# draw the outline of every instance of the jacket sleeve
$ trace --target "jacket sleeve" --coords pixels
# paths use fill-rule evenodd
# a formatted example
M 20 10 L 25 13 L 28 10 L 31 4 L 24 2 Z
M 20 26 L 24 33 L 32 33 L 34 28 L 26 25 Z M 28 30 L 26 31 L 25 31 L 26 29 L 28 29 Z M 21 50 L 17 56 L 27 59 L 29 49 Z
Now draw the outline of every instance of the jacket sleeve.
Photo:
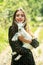
M 16 52 L 22 55 L 28 54 L 29 52 L 29 50 L 23 47 L 19 44 L 18 39 L 17 41 L 13 41 L 11 40 L 13 35 L 11 34 L 13 34 L 11 28 L 10 26 L 8 35 L 9 39 L 9 43 L 13 51 L 17 51 Z

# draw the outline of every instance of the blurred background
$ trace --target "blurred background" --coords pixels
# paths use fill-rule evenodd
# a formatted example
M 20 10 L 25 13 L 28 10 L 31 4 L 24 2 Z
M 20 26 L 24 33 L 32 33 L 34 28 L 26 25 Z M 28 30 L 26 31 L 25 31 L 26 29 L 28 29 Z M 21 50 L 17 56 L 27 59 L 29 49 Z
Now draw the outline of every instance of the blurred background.
M 21 8 L 23 8 L 25 12 L 27 19 L 27 23 L 29 23 L 31 28 L 31 30 L 34 34 L 36 32 L 37 33 L 36 36 L 37 36 L 41 46 L 42 43 L 43 46 L 43 0 L 0 0 L 0 54 L 9 46 L 8 37 L 8 31 L 9 27 L 12 23 L 13 15 L 16 10 L 16 9 Z M 39 49 L 38 52 L 39 56 L 40 55 L 42 50 Z M 42 65 L 40 62 L 39 65 Z M 43 47 L 41 47 L 41 48 L 42 48 Z

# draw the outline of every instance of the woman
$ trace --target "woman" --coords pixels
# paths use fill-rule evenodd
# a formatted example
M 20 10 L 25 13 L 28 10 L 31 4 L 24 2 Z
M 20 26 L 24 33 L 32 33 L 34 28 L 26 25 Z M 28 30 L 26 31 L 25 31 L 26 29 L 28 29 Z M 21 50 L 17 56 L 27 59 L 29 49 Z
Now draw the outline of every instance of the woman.
M 25 22 L 24 28 L 26 32 L 28 32 L 33 38 L 33 36 L 30 31 L 30 29 L 29 31 L 26 27 L 26 17 L 24 11 L 21 9 L 17 9 L 19 10 L 16 10 L 13 17 L 13 22 L 11 27 L 10 25 L 9 32 L 9 36 L 8 34 L 9 38 L 9 42 L 13 53 L 16 52 L 18 53 L 12 54 L 12 58 L 11 65 L 35 65 L 35 63 L 31 50 L 23 47 L 23 42 L 31 44 L 32 40 L 31 41 L 29 40 L 24 39 L 24 38 L 21 34 L 18 38 L 18 40 L 14 41 L 12 41 L 13 36 L 18 32 L 18 25 L 15 23 L 20 23 L 20 22 L 24 23 Z M 15 60 L 15 59 L 19 54 L 22 55 L 19 60 Z

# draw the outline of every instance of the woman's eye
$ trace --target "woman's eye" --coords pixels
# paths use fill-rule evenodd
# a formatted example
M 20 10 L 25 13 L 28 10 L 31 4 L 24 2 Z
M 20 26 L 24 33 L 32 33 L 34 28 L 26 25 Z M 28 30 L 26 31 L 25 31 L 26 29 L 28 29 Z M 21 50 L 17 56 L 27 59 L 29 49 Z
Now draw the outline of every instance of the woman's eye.
M 24 15 L 21 15 L 21 17 L 24 17 Z
M 19 13 L 18 15 L 15 16 L 19 17 Z
M 24 14 L 17 14 L 16 17 L 20 17 L 18 16 L 24 17 Z

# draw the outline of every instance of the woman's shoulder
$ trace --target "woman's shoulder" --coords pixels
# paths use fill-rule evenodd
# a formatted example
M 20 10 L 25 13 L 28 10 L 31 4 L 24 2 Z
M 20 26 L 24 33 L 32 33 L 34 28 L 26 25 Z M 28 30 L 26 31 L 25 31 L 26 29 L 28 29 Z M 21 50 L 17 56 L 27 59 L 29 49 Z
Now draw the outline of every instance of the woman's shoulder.
M 10 26 L 9 29 L 10 31 L 12 28 L 12 26 Z
M 16 29 L 12 26 L 10 26 L 9 29 L 9 36 L 11 33 L 12 37 L 16 32 Z
M 12 26 L 9 27 L 8 35 L 11 39 L 14 34 L 13 33 Z
M 10 35 L 12 32 L 12 26 L 10 26 L 8 31 Z
M 13 30 L 13 26 L 10 26 L 9 28 L 9 32 L 12 32 Z

